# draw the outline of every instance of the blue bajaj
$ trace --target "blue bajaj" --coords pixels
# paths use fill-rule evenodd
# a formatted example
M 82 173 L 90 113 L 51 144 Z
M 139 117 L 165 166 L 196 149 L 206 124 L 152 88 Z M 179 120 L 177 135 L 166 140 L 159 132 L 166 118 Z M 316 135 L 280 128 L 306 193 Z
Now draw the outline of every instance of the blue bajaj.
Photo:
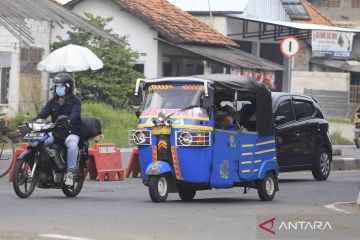
M 192 200 L 198 190 L 221 189 L 236 187 L 244 187 L 244 193 L 250 188 L 257 189 L 260 199 L 264 201 L 272 201 L 278 188 L 278 181 L 279 167 L 276 160 L 276 146 L 273 127 L 272 104 L 271 93 L 264 85 L 251 78 L 231 75 L 216 74 L 203 76 L 168 78 L 149 80 L 138 79 L 133 99 L 133 105 L 137 107 L 137 115 L 139 119 L 138 129 L 129 132 L 129 140 L 131 144 L 138 146 L 142 179 L 144 184 L 148 186 L 151 199 L 155 202 L 164 202 L 167 198 L 169 193 L 177 192 L 182 200 Z

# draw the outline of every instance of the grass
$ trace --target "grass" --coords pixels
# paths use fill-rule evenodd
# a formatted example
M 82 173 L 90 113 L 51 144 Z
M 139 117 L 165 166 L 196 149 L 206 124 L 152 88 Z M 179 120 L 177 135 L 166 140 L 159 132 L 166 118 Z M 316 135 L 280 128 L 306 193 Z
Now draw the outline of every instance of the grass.
M 104 138 L 100 143 L 115 143 L 119 147 L 128 147 L 128 130 L 135 129 L 137 128 L 138 120 L 134 114 L 125 111 L 117 110 L 108 105 L 100 103 L 87 103 L 82 105 L 82 116 L 93 116 L 97 117 L 101 120 L 102 130 Z
M 331 143 L 334 145 L 353 145 L 354 143 L 350 140 L 346 138 L 343 137 L 339 131 L 337 131 L 332 133 L 331 132 L 330 137 Z
M 354 124 L 350 119 L 346 119 L 332 118 L 328 118 L 328 120 L 327 118 L 328 122 L 333 123 L 339 123 L 352 125 Z
M 138 120 L 134 114 L 123 110 L 116 110 L 110 106 L 105 104 L 99 103 L 84 103 L 82 106 L 82 116 L 91 116 L 98 117 L 101 121 L 102 131 L 105 138 L 99 143 L 115 143 L 119 147 L 128 147 L 128 130 L 135 129 L 137 128 Z M 28 119 L 32 119 L 36 117 L 36 113 L 32 113 L 28 116 L 24 113 L 18 113 L 14 118 L 10 119 L 10 128 L 13 132 L 24 120 Z

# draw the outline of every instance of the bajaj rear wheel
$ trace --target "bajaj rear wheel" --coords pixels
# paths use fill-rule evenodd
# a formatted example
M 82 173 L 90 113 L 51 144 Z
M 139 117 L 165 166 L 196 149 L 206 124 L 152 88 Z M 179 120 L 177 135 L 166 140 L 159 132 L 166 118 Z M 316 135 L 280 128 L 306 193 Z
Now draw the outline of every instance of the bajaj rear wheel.
M 264 179 L 258 181 L 258 185 L 257 187 L 259 198 L 263 201 L 271 201 L 274 199 L 276 191 L 277 181 L 276 177 L 275 176 L 272 172 L 268 172 L 265 177 Z
M 168 196 L 169 190 L 169 180 L 167 175 L 160 175 L 158 176 L 152 176 L 150 177 L 149 186 L 149 194 L 152 201 L 157 203 L 161 202 L 165 202 Z
M 13 180 L 13 186 L 14 190 L 18 197 L 22 198 L 26 198 L 30 197 L 34 190 L 37 184 L 38 178 L 38 172 L 36 168 L 34 172 L 32 168 L 29 163 L 23 160 L 19 160 L 16 164 L 14 171 Z M 34 176 L 31 176 L 32 172 Z
M 180 198 L 184 201 L 188 201 L 193 200 L 196 194 L 196 190 L 192 188 L 180 186 L 178 186 L 178 193 Z

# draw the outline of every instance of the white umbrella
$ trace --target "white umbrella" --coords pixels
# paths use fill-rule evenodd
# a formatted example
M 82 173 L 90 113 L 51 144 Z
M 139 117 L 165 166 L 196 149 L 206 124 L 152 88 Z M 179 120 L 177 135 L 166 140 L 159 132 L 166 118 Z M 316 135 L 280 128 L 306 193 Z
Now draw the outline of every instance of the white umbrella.
M 90 69 L 95 70 L 101 69 L 103 67 L 103 63 L 92 51 L 87 48 L 75 45 L 70 44 L 70 45 L 65 46 L 56 50 L 52 52 L 43 60 L 38 64 L 37 69 L 40 71 L 52 73 L 63 72 L 72 72 L 85 71 Z

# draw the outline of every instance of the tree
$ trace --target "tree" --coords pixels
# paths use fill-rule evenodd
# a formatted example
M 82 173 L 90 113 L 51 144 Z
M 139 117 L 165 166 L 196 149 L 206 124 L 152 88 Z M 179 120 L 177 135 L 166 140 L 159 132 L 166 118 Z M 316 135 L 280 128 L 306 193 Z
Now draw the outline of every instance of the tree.
M 71 44 L 83 46 L 92 50 L 104 63 L 104 68 L 95 72 L 89 71 L 72 73 L 75 79 L 78 95 L 82 100 L 91 99 L 95 101 L 102 102 L 109 104 L 115 108 L 129 108 L 131 104 L 130 101 L 133 91 L 136 79 L 142 76 L 140 73 L 134 70 L 133 66 L 139 55 L 129 48 L 126 37 L 120 37 L 116 34 L 114 34 L 112 29 L 106 29 L 106 27 L 114 18 L 106 18 L 96 17 L 89 13 L 84 15 L 95 25 L 111 34 L 123 42 L 125 47 L 121 46 L 106 39 L 95 36 L 78 28 L 73 27 L 67 33 L 69 37 L 65 40 L 58 36 L 58 41 L 52 44 L 52 50 Z

